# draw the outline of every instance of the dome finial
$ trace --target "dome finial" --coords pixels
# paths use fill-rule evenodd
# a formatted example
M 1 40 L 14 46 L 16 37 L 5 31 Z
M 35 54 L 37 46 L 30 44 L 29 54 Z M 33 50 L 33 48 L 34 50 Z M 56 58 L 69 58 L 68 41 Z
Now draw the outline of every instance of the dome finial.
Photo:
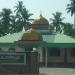
M 42 11 L 40 9 L 40 17 L 42 17 Z
M 35 25 L 49 25 L 49 23 L 47 19 L 42 16 L 42 12 L 40 10 L 40 14 L 38 18 L 34 20 L 32 24 Z
M 25 29 L 23 25 L 22 33 L 23 32 L 25 32 Z

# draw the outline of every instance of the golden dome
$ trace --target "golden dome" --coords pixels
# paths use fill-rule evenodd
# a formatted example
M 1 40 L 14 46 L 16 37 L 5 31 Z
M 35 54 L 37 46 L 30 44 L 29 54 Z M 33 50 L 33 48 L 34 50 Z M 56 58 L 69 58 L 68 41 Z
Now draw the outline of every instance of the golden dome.
M 30 29 L 26 31 L 23 35 L 22 39 L 20 40 L 28 40 L 26 41 L 30 40 L 41 41 L 42 40 L 42 36 L 38 31 L 37 33 L 34 29 L 30 28 Z
M 37 24 L 40 25 L 49 25 L 49 23 L 47 19 L 45 18 L 40 14 L 39 18 L 34 20 L 32 23 L 34 26 L 34 24 L 37 25 Z

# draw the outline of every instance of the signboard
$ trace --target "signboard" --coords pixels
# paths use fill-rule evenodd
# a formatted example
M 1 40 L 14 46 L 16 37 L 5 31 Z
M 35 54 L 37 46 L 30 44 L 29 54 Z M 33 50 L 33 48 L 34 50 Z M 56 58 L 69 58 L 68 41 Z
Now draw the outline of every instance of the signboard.
M 24 54 L 20 53 L 22 54 L 18 53 L 20 54 L 16 53 L 11 54 L 13 53 L 7 53 L 9 54 L 5 53 L 4 54 L 0 54 L 0 63 L 26 63 L 26 53 Z

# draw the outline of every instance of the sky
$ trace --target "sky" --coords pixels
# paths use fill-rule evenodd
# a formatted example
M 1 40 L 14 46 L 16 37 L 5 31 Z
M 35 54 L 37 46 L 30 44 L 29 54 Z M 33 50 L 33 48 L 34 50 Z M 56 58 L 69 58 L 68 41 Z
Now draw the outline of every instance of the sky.
M 68 3 L 70 3 L 70 0 L 0 0 L 0 11 L 4 8 L 9 8 L 13 10 L 14 10 L 14 8 L 16 5 L 18 1 L 23 1 L 23 2 L 25 6 L 29 11 L 29 12 L 35 14 L 31 17 L 35 19 L 40 15 L 40 11 L 44 17 L 49 21 L 50 18 L 53 18 L 52 13 L 55 13 L 57 11 L 62 12 L 62 17 L 65 17 L 64 22 L 74 23 L 73 22 L 73 17 L 71 17 L 70 13 L 67 14 L 66 8 Z

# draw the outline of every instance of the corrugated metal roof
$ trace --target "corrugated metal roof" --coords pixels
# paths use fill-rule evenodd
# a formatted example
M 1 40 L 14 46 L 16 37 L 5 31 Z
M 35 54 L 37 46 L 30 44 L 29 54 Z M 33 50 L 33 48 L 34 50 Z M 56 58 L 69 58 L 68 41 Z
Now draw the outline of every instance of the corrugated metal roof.
M 55 35 L 43 35 L 43 40 L 48 43 L 75 43 L 75 38 L 73 38 L 69 36 L 62 34 L 57 34 Z
M 0 43 L 15 43 L 13 42 L 17 41 L 21 39 L 23 34 L 24 34 L 24 32 L 20 32 L 18 33 L 17 33 L 6 35 L 2 37 L 0 37 Z
M 75 38 L 73 38 L 69 36 L 61 34 L 51 35 L 47 34 L 49 35 L 45 34 L 47 35 L 42 35 L 43 37 L 43 41 L 47 43 L 75 43 Z M 6 35 L 2 37 L 0 37 L 0 43 L 14 43 L 16 41 L 21 40 L 22 37 L 25 32 L 18 32 L 20 33 L 9 34 L 11 35 Z

